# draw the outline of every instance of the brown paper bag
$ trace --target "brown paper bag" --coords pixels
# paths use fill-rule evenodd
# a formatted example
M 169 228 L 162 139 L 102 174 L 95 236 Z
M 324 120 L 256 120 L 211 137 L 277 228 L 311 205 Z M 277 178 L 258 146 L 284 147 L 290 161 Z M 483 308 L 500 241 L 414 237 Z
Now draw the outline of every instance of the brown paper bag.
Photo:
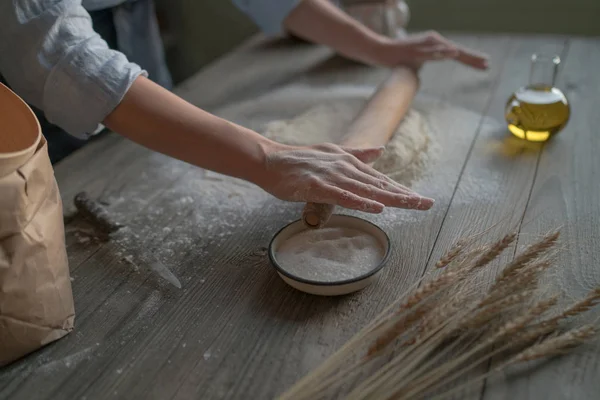
M 62 203 L 48 154 L 47 145 L 39 130 L 39 124 L 30 108 L 6 87 L 0 84 L 0 366 L 7 364 L 37 349 L 66 335 L 73 329 L 74 315 L 74 306 L 64 238 Z M 28 138 L 36 137 L 33 142 L 26 143 Z M 30 130 L 37 128 L 37 135 Z M 26 148 L 18 148 L 28 144 Z

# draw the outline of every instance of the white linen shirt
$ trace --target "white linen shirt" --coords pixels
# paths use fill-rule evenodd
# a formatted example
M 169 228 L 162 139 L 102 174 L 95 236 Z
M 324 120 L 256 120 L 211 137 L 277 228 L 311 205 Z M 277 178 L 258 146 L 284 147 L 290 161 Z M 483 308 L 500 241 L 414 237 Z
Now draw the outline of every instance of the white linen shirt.
M 107 44 L 93 29 L 89 11 L 112 7 L 132 0 L 0 0 L 0 73 L 15 92 L 27 102 L 42 110 L 47 120 L 75 136 L 85 138 L 93 134 L 104 119 L 120 102 L 138 75 L 148 75 L 139 65 L 129 61 L 125 55 L 109 48 Z M 283 21 L 300 0 L 231 0 L 235 5 L 253 19 L 260 29 L 269 36 L 281 32 Z M 132 20 L 129 24 L 144 24 L 148 22 Z M 135 34 L 135 26 L 127 30 Z

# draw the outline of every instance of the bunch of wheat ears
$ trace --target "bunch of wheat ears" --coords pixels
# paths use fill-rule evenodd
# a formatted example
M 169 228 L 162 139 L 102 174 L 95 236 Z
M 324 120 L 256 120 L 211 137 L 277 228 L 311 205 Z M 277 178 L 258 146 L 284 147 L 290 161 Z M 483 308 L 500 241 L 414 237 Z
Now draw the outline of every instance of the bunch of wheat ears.
M 491 285 L 483 286 L 480 274 L 507 249 L 512 247 L 518 235 L 513 233 L 490 245 L 476 246 L 473 237 L 459 241 L 438 261 L 435 273 L 418 281 L 405 293 L 322 364 L 281 396 L 281 400 L 345 398 L 350 399 L 402 399 L 445 398 L 511 365 L 559 355 L 594 338 L 599 330 L 593 321 L 573 323 L 583 318 L 573 318 L 588 311 L 600 301 L 600 287 L 590 292 L 588 296 L 570 305 L 560 306 L 560 296 L 548 293 L 541 283 L 542 276 L 556 262 L 558 231 L 548 234 L 525 249 L 503 268 Z M 484 368 L 493 361 L 492 368 Z

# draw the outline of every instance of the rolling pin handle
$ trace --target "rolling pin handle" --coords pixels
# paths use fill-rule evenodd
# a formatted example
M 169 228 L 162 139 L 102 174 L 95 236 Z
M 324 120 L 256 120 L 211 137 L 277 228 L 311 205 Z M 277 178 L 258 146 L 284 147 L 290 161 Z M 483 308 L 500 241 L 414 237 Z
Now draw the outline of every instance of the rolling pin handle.
M 321 228 L 326 225 L 336 206 L 329 204 L 311 203 L 307 203 L 303 211 L 302 219 L 306 227 L 313 229 Z
M 419 80 L 415 70 L 404 66 L 393 69 L 390 75 L 379 87 L 349 126 L 345 134 L 338 143 L 342 146 L 357 148 L 371 148 L 377 146 L 384 146 L 392 136 L 408 110 L 419 86 Z M 302 219 L 306 227 L 315 229 L 323 227 L 328 221 L 334 210 L 334 205 L 307 203 L 302 214 Z

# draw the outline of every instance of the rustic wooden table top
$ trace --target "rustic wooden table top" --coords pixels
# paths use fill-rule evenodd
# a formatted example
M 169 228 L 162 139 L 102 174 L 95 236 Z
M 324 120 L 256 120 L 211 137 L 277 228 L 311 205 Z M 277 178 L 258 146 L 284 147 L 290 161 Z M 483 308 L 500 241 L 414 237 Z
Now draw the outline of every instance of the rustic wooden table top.
M 142 148 L 113 134 L 99 139 L 55 167 L 67 214 L 73 210 L 72 197 L 82 189 L 107 204 L 110 211 L 133 229 L 147 247 L 179 276 L 184 286 L 179 291 L 145 271 L 138 271 L 122 261 L 123 253 L 114 243 L 97 243 L 82 236 L 81 222 L 67 223 L 66 234 L 77 314 L 75 331 L 67 337 L 0 371 L 0 399 L 211 399 L 216 398 L 271 399 L 317 365 L 430 268 L 438 257 L 460 237 L 498 224 L 485 235 L 493 241 L 511 229 L 520 231 L 519 248 L 551 229 L 562 227 L 563 250 L 556 279 L 569 295 L 581 296 L 600 281 L 600 191 L 596 173 L 600 173 L 600 73 L 600 38 L 457 35 L 454 39 L 491 54 L 492 68 L 484 73 L 446 62 L 424 67 L 419 98 L 440 105 L 428 117 L 442 130 L 437 139 L 441 150 L 434 170 L 416 184 L 419 191 L 435 196 L 437 203 L 430 212 L 387 210 L 380 216 L 366 216 L 387 230 L 394 244 L 393 257 L 381 281 L 358 294 L 341 298 L 321 298 L 303 294 L 288 287 L 270 267 L 265 250 L 274 232 L 300 215 L 301 205 L 278 202 L 248 184 L 203 171 Z M 357 65 L 332 56 L 328 50 L 300 43 L 251 41 L 180 86 L 176 92 L 197 105 L 253 127 L 259 121 L 301 113 L 303 109 L 282 109 L 281 114 L 255 106 L 261 97 L 295 86 L 320 95 L 341 87 L 372 91 L 388 72 Z M 527 145 L 508 137 L 503 121 L 504 104 L 511 92 L 528 81 L 529 56 L 544 44 L 551 44 L 563 57 L 557 84 L 571 100 L 573 115 L 565 131 L 547 145 Z M 476 399 L 597 399 L 600 392 L 600 349 L 592 346 L 520 376 L 497 376 L 458 397 Z

